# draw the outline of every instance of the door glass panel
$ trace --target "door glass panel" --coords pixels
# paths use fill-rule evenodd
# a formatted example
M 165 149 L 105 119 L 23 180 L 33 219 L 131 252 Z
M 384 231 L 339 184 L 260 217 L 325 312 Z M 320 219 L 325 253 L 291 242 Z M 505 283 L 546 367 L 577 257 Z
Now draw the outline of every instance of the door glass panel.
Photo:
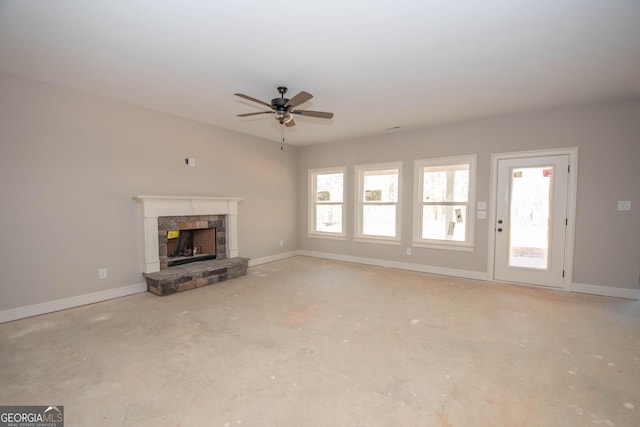
M 542 167 L 512 168 L 511 179 L 511 194 L 509 244 L 509 266 L 537 269 L 548 269 L 550 230 L 551 194 L 551 184 L 553 173 L 553 166 Z

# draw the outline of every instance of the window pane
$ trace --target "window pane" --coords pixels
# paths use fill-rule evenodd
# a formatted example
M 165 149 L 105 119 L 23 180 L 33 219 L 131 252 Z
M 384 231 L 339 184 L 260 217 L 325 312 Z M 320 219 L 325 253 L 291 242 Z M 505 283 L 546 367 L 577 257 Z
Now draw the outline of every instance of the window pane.
M 469 174 L 469 167 L 466 163 L 459 165 L 453 165 L 438 167 L 425 167 L 423 177 L 423 195 L 422 202 L 441 202 L 445 201 L 452 202 L 464 202 L 468 201 Z
M 343 173 L 328 173 L 326 174 L 318 174 L 316 177 L 316 200 L 319 202 L 332 202 L 339 203 L 343 202 Z
M 386 171 L 364 172 L 364 177 L 363 188 L 364 192 L 363 199 L 366 202 L 397 202 L 398 198 L 398 170 L 390 170 Z
M 468 202 L 469 173 L 468 168 L 465 170 L 456 170 L 453 177 L 454 183 L 454 187 L 453 198 L 449 201 L 460 202 Z
M 396 206 L 392 205 L 365 205 L 363 208 L 363 234 L 368 235 L 392 237 L 395 237 L 396 223 Z
M 466 206 L 462 205 L 444 206 L 438 205 L 423 206 L 422 219 L 422 239 L 431 239 L 457 241 L 465 241 L 466 233 Z
M 442 171 L 436 172 L 424 172 L 423 197 L 422 202 L 438 202 L 447 201 L 447 185 L 446 172 Z
M 316 205 L 316 227 L 315 231 L 342 233 L 342 205 Z

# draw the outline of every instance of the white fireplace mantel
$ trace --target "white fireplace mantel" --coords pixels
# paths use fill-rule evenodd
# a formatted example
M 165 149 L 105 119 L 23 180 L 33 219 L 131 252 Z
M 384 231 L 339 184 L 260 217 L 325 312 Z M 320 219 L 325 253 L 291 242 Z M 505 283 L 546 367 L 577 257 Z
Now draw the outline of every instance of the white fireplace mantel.
M 238 224 L 237 220 L 238 210 L 238 204 L 244 198 L 228 197 L 175 196 L 139 195 L 133 198 L 142 203 L 142 211 L 144 235 L 144 251 L 145 255 L 143 269 L 144 273 L 158 272 L 160 269 L 158 227 L 158 217 L 171 216 L 214 215 L 226 215 L 226 242 L 227 258 L 238 257 Z

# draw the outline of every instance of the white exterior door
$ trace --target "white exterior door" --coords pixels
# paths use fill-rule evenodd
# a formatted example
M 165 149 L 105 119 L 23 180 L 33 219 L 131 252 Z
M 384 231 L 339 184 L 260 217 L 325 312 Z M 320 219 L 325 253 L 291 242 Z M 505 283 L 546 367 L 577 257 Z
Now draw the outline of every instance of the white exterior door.
M 494 260 L 494 280 L 537 285 L 563 289 L 565 262 L 565 242 L 567 226 L 567 205 L 569 165 L 568 155 L 552 155 L 548 156 L 500 159 L 498 165 Z

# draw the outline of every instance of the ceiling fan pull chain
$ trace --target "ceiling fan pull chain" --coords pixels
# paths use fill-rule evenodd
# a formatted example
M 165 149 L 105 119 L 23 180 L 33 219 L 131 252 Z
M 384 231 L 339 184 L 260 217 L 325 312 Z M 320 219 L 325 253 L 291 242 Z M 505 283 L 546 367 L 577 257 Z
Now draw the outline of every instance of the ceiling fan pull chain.
M 281 123 L 281 133 L 282 141 L 281 146 L 281 150 L 282 152 L 284 148 L 283 146 L 285 142 L 284 131 L 284 124 Z

